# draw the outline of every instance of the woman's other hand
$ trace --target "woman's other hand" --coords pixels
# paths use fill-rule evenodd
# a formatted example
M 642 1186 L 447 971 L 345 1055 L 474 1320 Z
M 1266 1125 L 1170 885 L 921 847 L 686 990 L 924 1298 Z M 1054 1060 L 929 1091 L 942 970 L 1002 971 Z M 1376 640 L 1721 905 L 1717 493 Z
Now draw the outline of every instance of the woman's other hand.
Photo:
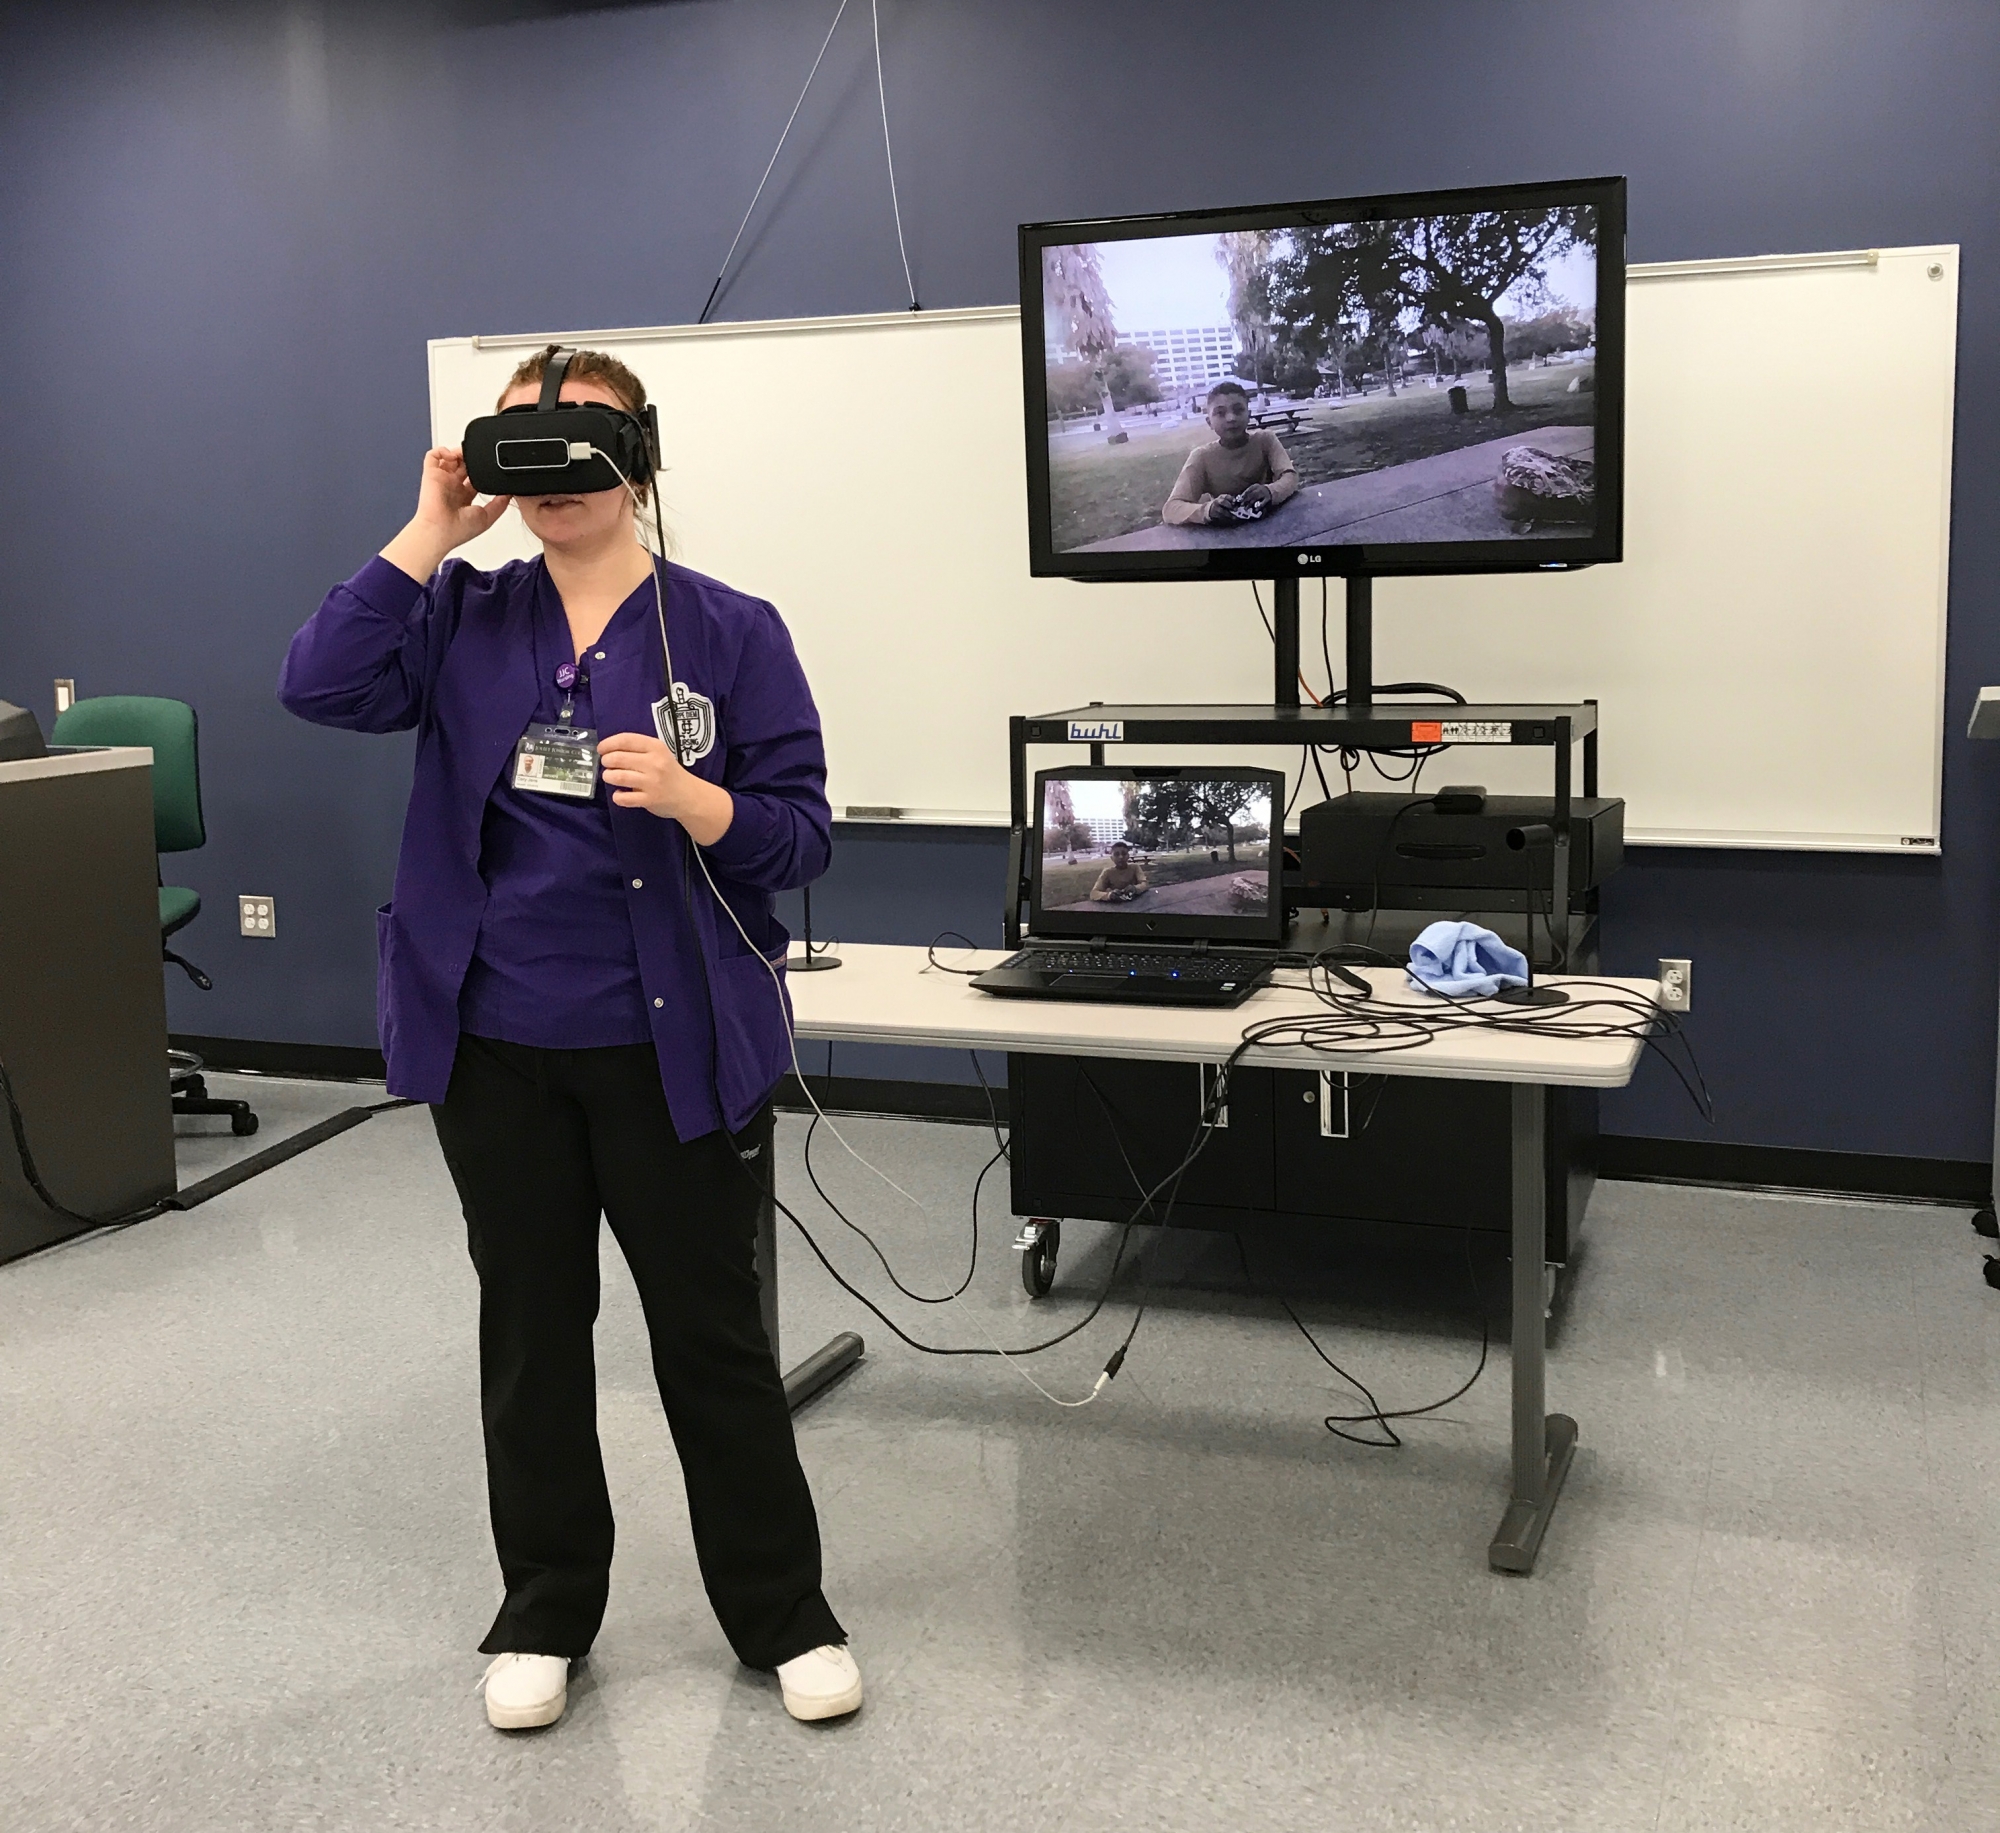
M 657 737 L 624 732 L 601 739 L 598 748 L 604 781 L 613 789 L 612 801 L 619 806 L 643 808 L 656 816 L 678 820 L 698 845 L 711 845 L 727 831 L 734 814 L 733 799 L 727 791 L 691 773 L 679 763 L 672 750 Z
M 428 580 L 449 553 L 491 528 L 512 502 L 512 496 L 497 496 L 481 504 L 470 481 L 460 448 L 433 448 L 425 454 L 417 510 L 405 528 L 381 551 L 383 557 L 420 583 Z

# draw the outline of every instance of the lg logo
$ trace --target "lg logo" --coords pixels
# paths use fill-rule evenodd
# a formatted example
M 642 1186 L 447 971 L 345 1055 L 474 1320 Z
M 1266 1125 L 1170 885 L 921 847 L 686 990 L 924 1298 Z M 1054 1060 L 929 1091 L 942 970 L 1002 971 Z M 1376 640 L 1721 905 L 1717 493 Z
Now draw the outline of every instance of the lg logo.
M 1322 563 L 1324 557 L 1320 554 L 1312 554 L 1300 553 L 1297 557 L 1298 564 L 1302 567 Z

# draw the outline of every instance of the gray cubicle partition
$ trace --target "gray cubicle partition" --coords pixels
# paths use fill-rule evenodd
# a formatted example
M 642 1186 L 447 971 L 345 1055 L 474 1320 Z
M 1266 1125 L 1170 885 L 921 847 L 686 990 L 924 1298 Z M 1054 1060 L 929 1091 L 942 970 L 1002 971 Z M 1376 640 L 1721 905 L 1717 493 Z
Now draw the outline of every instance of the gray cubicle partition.
M 0 763 L 0 1057 L 11 1078 L 40 1176 L 59 1203 L 82 1216 L 126 1213 L 173 1194 L 175 1173 L 149 750 L 111 749 Z M 0 1113 L 0 1260 L 10 1259 L 81 1231 L 86 1225 L 52 1213 L 27 1185 L 4 1113 Z

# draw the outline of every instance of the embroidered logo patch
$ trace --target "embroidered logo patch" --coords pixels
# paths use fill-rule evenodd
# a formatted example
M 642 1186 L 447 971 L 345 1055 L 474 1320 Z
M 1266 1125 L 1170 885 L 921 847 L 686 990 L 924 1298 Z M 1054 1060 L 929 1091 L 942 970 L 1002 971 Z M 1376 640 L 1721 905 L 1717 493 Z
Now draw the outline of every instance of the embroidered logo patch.
M 685 764 L 697 762 L 712 751 L 716 738 L 716 721 L 713 703 L 708 697 L 692 691 L 684 682 L 674 682 L 672 689 L 672 704 L 680 736 L 679 752 Z M 662 742 L 672 746 L 675 741 L 668 724 L 669 700 L 664 697 L 652 704 L 657 733 Z

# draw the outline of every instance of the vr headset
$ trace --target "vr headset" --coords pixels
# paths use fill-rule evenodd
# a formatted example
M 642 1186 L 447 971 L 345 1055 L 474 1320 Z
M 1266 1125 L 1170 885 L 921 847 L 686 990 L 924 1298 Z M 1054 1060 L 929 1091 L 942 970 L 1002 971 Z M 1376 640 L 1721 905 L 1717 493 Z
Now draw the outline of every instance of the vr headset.
M 462 449 L 469 479 L 477 491 L 489 495 L 573 495 L 619 489 L 623 480 L 637 487 L 652 477 L 659 464 L 658 412 L 649 404 L 643 418 L 608 404 L 560 402 L 562 382 L 575 351 L 558 351 L 547 363 L 537 403 L 518 405 L 472 421 L 465 430 Z

